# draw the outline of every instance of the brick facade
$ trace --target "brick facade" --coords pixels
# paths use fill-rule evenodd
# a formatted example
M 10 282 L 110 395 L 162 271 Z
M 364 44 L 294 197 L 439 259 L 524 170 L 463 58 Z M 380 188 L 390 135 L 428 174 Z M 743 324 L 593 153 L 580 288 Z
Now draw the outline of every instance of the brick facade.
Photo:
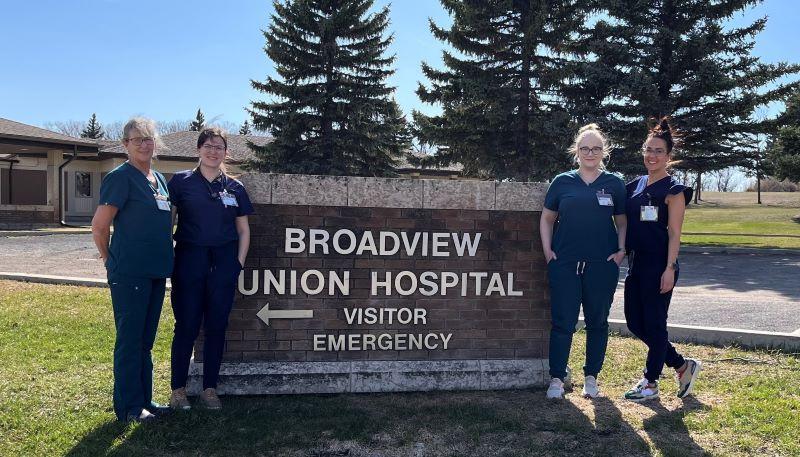
M 540 211 L 531 211 L 255 204 L 256 214 L 251 217 L 251 247 L 244 271 L 246 286 L 255 270 L 296 270 L 299 275 L 310 269 L 350 273 L 350 294 L 329 296 L 327 289 L 318 294 L 279 295 L 258 293 L 246 296 L 238 292 L 228 326 L 224 362 L 308 362 L 364 360 L 451 360 L 542 359 L 547 357 L 550 320 L 545 271 L 538 229 Z M 397 233 L 435 232 L 482 235 L 475 255 L 436 257 L 400 253 L 390 256 L 307 253 L 285 253 L 285 231 L 287 227 L 307 230 L 312 228 L 325 229 L 332 233 L 339 229 L 350 229 L 360 238 L 363 231 L 391 231 Z M 500 273 L 505 283 L 508 273 L 513 273 L 513 289 L 521 292 L 523 296 L 477 296 L 470 281 L 467 296 L 461 296 L 460 285 L 444 295 L 426 296 L 418 292 L 408 296 L 371 296 L 371 274 L 376 271 L 381 280 L 386 272 L 397 273 L 404 270 L 419 274 L 426 271 L 464 273 L 475 272 Z M 452 334 L 447 349 L 328 351 L 314 351 L 314 335 L 365 334 L 369 334 Z M 426 324 L 347 324 L 344 310 L 364 307 L 423 308 L 426 314 Z M 270 319 L 269 327 L 255 315 L 269 302 L 270 309 L 284 310 L 301 309 L 314 311 L 312 319 Z M 195 350 L 195 362 L 202 362 L 202 342 L 198 341 Z

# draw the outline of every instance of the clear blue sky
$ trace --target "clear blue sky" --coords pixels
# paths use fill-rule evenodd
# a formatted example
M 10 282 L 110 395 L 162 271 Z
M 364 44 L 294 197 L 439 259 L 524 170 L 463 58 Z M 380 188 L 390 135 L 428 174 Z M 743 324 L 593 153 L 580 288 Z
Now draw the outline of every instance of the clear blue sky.
M 262 49 L 265 42 L 260 30 L 267 27 L 272 9 L 272 0 L 239 0 L 227 3 L 204 0 L 190 1 L 52 0 L 4 1 L 0 31 L 0 52 L 3 62 L 0 72 L 0 117 L 40 126 L 48 121 L 87 120 L 94 111 L 102 123 L 126 120 L 133 115 L 145 115 L 161 121 L 191 119 L 200 106 L 207 117 L 240 124 L 247 118 L 243 109 L 252 99 L 263 99 L 264 95 L 251 89 L 249 79 L 263 80 L 273 69 Z M 420 68 L 421 60 L 439 66 L 442 46 L 429 32 L 427 20 L 431 16 L 438 24 L 450 21 L 437 0 L 394 0 L 391 11 L 391 28 L 395 36 L 392 52 L 396 54 L 396 73 L 389 82 L 397 88 L 397 99 L 407 114 L 412 108 L 434 113 L 436 108 L 421 104 L 414 93 L 418 81 L 424 81 Z M 797 44 L 797 19 L 800 15 L 800 0 L 766 0 L 763 4 L 734 19 L 734 24 L 743 24 L 763 15 L 770 16 L 767 28 L 758 38 L 754 53 L 767 62 L 787 61 L 800 63 L 800 48 Z M 377 5 L 389 4 L 387 0 L 376 0 Z

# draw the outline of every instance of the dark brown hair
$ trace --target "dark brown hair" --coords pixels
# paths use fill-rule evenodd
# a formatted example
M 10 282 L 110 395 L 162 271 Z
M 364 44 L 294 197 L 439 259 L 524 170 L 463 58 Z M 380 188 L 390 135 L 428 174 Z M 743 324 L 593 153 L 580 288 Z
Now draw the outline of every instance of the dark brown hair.
M 667 146 L 667 152 L 671 153 L 674 147 L 680 146 L 680 133 L 670 125 L 669 118 L 665 116 L 659 120 L 653 119 L 655 125 L 649 129 L 647 140 L 654 138 L 658 138 L 664 140 Z
M 226 152 L 228 148 L 227 141 L 227 135 L 225 131 L 218 127 L 210 127 L 202 130 L 198 136 L 197 145 L 197 149 L 201 148 L 206 141 L 210 139 L 215 137 L 219 137 L 223 141 Z

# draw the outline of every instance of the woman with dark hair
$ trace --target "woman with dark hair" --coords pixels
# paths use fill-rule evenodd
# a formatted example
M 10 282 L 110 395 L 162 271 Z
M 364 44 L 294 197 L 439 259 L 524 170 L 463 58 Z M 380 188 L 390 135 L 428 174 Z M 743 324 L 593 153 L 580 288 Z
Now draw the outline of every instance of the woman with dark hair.
M 177 229 L 175 233 L 175 264 L 172 279 L 171 301 L 175 318 L 175 328 L 171 352 L 172 366 L 170 406 L 174 409 L 185 410 L 191 407 L 187 397 L 186 386 L 192 350 L 202 322 L 204 329 L 203 357 L 203 388 L 199 402 L 208 409 L 221 409 L 221 404 L 216 392 L 217 382 L 225 341 L 225 333 L 234 298 L 237 281 L 247 255 L 250 239 L 248 216 L 254 212 L 246 191 L 241 182 L 225 174 L 224 163 L 228 153 L 226 133 L 219 128 L 206 128 L 198 135 L 197 148 L 199 163 L 195 169 L 176 173 L 169 182 L 170 195 L 177 211 Z
M 631 389 L 623 395 L 625 399 L 638 402 L 659 397 L 658 380 L 665 364 L 675 370 L 679 386 L 677 396 L 682 398 L 690 394 L 701 367 L 700 361 L 682 357 L 668 340 L 667 325 L 668 310 L 673 290 L 679 275 L 678 255 L 680 246 L 680 239 L 685 210 L 692 197 L 692 189 L 681 184 L 667 173 L 676 139 L 667 118 L 663 118 L 650 131 L 642 149 L 643 161 L 648 173 L 628 183 L 626 187 L 627 193 L 626 211 L 628 222 L 626 245 L 629 267 L 624 290 L 624 310 L 628 329 L 648 346 L 647 360 L 643 378 Z

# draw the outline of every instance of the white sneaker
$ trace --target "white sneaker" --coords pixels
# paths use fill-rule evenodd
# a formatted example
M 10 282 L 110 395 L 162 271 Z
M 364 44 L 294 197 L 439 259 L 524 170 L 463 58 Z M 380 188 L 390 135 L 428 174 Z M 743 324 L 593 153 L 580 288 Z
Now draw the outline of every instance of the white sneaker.
M 657 383 L 650 383 L 646 378 L 642 378 L 636 385 L 624 394 L 624 399 L 635 402 L 641 402 L 657 398 L 659 397 L 658 384 Z
M 677 394 L 678 398 L 684 398 L 692 392 L 695 381 L 702 367 L 702 363 L 698 360 L 692 359 L 686 359 L 687 368 L 684 371 L 676 374 L 679 386 Z
M 549 399 L 564 399 L 564 383 L 560 379 L 556 378 L 552 378 L 546 393 L 546 397 Z
M 600 394 L 596 378 L 590 375 L 585 377 L 584 385 L 582 392 L 584 398 L 597 398 Z

